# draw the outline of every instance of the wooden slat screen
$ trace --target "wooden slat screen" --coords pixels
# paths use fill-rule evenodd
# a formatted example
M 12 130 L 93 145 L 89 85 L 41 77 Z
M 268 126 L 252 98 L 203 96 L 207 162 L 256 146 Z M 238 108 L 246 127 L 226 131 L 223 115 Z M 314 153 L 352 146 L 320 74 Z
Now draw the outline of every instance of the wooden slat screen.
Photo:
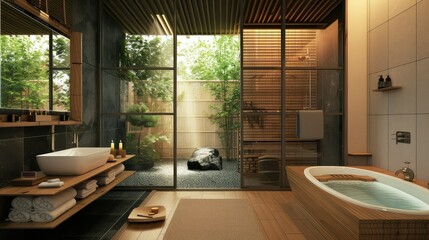
M 286 30 L 285 44 L 286 48 L 285 92 L 281 93 L 281 31 L 277 29 L 243 29 L 243 66 L 242 89 L 243 101 L 242 112 L 243 122 L 242 131 L 243 144 L 242 149 L 243 169 L 244 173 L 257 173 L 257 158 L 266 155 L 281 155 L 281 113 L 282 109 L 281 102 L 283 93 L 285 97 L 286 115 L 284 122 L 285 126 L 286 148 L 286 165 L 317 165 L 317 142 L 300 142 L 296 137 L 296 110 L 303 109 L 317 109 L 317 59 L 316 42 L 317 30 Z

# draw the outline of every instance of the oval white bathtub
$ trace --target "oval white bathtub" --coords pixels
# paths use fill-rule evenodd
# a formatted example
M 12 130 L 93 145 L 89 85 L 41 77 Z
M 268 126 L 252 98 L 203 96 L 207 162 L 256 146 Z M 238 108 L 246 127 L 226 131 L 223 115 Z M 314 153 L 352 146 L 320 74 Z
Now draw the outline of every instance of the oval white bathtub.
M 429 190 L 418 185 L 398 178 L 381 173 L 368 170 L 350 167 L 332 166 L 316 166 L 305 168 L 304 173 L 305 177 L 315 185 L 328 193 L 348 202 L 364 207 L 383 211 L 415 215 L 429 215 Z M 334 180 L 323 183 L 316 179 L 315 176 L 328 175 L 330 174 L 344 174 L 368 176 L 376 179 L 376 182 L 365 182 L 354 180 Z

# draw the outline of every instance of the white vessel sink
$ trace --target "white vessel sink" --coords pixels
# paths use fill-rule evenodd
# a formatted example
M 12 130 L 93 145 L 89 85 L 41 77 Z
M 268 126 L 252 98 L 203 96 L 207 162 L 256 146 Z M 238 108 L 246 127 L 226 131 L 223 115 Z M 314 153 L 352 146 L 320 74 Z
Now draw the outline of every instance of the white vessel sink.
M 36 156 L 38 164 L 40 168 L 45 174 L 50 175 L 80 175 L 103 165 L 106 163 L 110 154 L 110 148 L 82 147 L 77 148 L 72 148 L 60 151 L 44 154 L 38 155 Z

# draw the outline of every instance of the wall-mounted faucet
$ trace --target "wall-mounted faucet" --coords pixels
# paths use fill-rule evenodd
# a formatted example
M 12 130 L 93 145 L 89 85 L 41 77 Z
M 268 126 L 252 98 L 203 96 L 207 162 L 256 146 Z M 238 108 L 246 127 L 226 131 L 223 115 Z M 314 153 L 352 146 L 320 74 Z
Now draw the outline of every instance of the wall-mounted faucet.
M 410 132 L 400 131 L 398 131 L 394 134 L 395 136 L 394 140 L 396 140 L 396 144 L 400 143 L 404 143 L 409 144 L 411 143 L 411 136 Z
M 78 133 L 74 133 L 73 136 L 73 140 L 72 144 L 75 144 L 76 146 L 76 148 L 78 148 L 79 142 L 79 137 Z
M 411 181 L 414 179 L 414 171 L 411 169 L 409 167 L 410 162 L 408 161 L 405 162 L 406 165 L 407 163 L 407 167 L 402 167 L 404 168 L 398 169 L 395 173 L 395 175 L 398 176 L 402 173 L 403 177 L 404 180 Z

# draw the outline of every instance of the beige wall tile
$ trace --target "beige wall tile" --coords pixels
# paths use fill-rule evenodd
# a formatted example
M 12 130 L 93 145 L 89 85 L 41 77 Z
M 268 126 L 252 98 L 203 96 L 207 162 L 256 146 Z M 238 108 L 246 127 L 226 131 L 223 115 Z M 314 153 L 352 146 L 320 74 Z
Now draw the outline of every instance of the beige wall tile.
M 389 114 L 411 114 L 416 112 L 416 61 L 408 64 L 393 68 L 389 70 L 390 76 L 392 80 L 393 85 L 402 87 L 403 88 L 398 90 L 387 92 L 389 95 Z
M 370 116 L 369 121 L 369 133 L 370 139 L 369 143 L 370 147 L 370 151 L 372 154 L 372 163 L 371 165 L 383 168 L 388 170 L 388 141 L 389 137 L 388 126 L 388 115 L 373 115 L 375 116 Z
M 389 0 L 389 7 L 388 5 L 389 13 L 389 19 L 390 19 L 403 12 L 416 4 L 416 0 Z
M 371 30 L 380 25 L 384 23 L 388 20 L 388 9 L 389 0 L 370 0 L 369 3 L 369 30 Z
M 379 75 L 382 75 L 384 79 L 385 78 L 386 78 L 388 72 L 387 71 L 384 71 L 380 72 L 369 75 L 369 113 L 372 114 L 387 114 L 388 112 L 388 104 L 389 96 L 387 92 L 376 92 L 372 90 L 379 88 L 378 87 L 378 83 Z
M 392 171 L 396 171 L 400 168 L 405 166 L 404 162 L 408 161 L 412 164 L 408 165 L 413 169 L 416 169 L 417 164 L 416 163 L 416 114 L 408 115 L 389 115 L 389 166 L 388 170 Z M 411 133 L 411 143 L 409 144 L 400 143 L 396 144 L 395 135 L 396 131 L 405 131 Z
M 416 60 L 416 7 L 412 7 L 389 21 L 389 58 L 389 68 L 395 67 L 404 64 L 409 63 Z
M 416 138 L 417 146 L 417 158 L 416 177 L 420 179 L 425 181 L 429 181 L 429 163 L 428 159 L 429 153 L 428 141 L 429 137 L 429 114 L 424 114 L 420 115 L 417 115 L 417 134 Z
M 429 62 L 429 58 L 428 58 L 418 61 L 417 62 L 417 78 L 416 82 L 417 88 L 416 86 L 417 96 L 417 113 L 429 113 Z
M 429 58 L 429 0 L 423 0 L 417 4 L 417 59 Z
M 370 31 L 369 34 L 369 72 L 370 74 L 388 69 L 388 25 L 389 24 L 385 23 Z

